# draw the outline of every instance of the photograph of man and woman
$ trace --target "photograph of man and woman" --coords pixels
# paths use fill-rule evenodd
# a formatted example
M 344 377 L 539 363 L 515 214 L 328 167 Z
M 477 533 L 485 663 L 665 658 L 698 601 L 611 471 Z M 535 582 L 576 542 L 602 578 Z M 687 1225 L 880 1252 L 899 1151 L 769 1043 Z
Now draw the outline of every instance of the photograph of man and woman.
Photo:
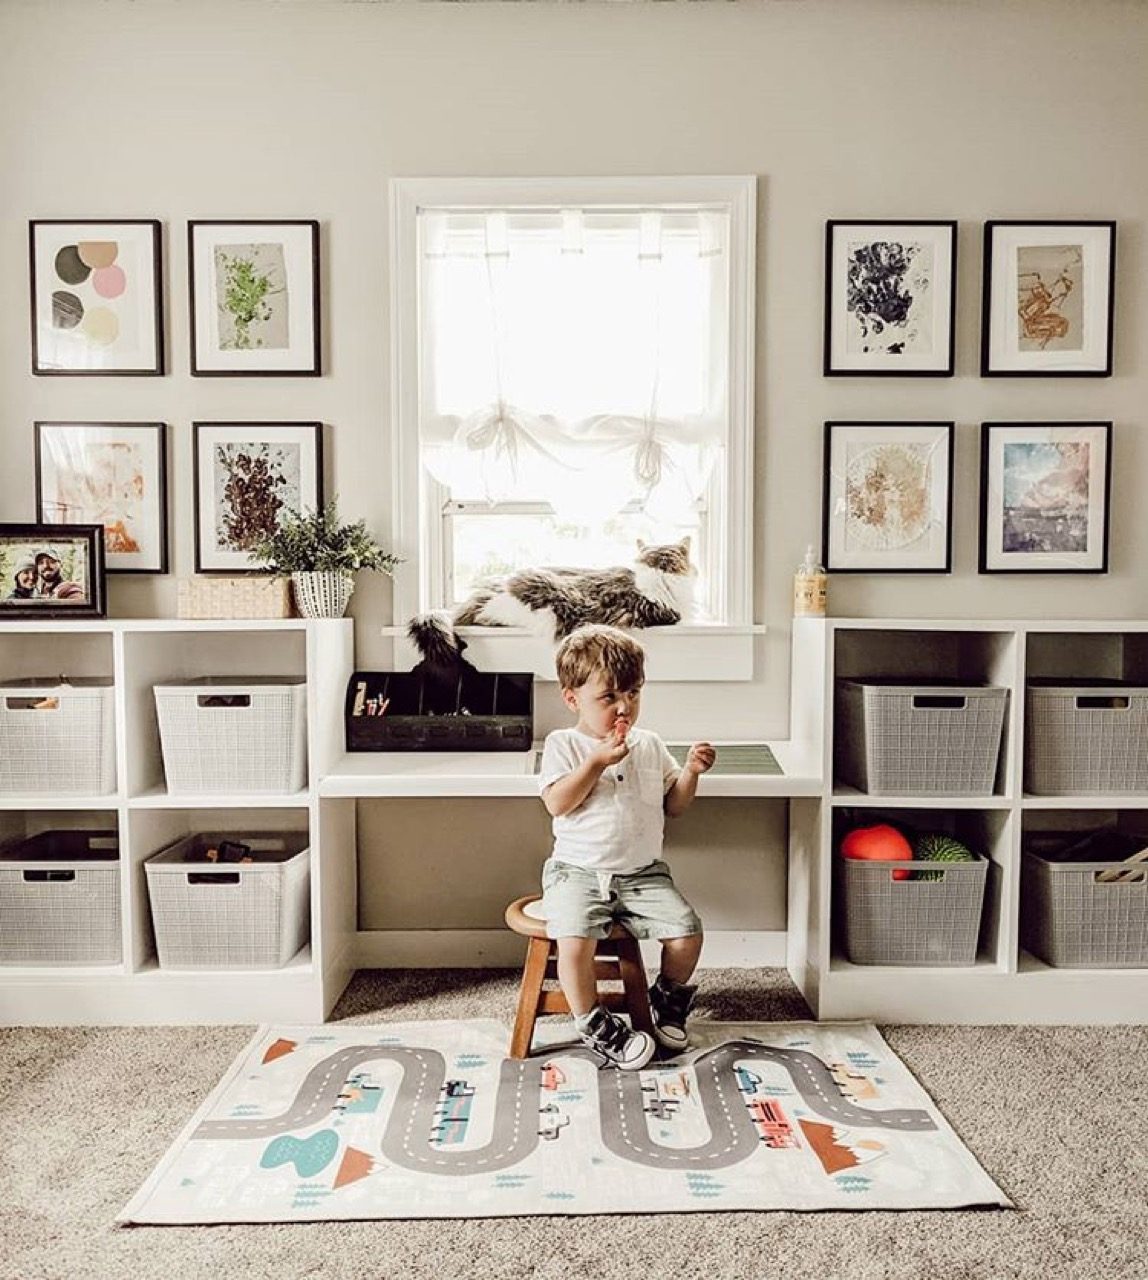
M 46 543 L 6 541 L 0 544 L 0 582 L 3 588 L 0 606 L 13 604 L 33 606 L 38 602 L 51 602 L 55 604 L 88 604 L 91 600 L 89 559 L 86 544 L 82 542 Z

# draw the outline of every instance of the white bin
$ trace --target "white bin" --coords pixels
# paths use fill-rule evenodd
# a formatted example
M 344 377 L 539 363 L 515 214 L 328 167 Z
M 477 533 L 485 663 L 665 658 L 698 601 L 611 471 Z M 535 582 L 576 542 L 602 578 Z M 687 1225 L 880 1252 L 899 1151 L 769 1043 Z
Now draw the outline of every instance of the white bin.
M 0 794 L 104 795 L 115 791 L 113 684 L 108 678 L 78 678 L 62 683 L 57 678 L 12 679 L 0 685 Z
M 0 964 L 34 966 L 120 964 L 122 948 L 118 839 L 115 830 L 50 830 L 0 850 Z
M 306 784 L 306 683 L 291 677 L 221 677 L 155 685 L 154 693 L 167 788 L 170 793 L 296 793 Z
M 303 833 L 203 833 L 182 839 L 144 862 L 160 967 L 181 969 L 278 968 L 287 963 L 309 940 L 309 850 Z M 248 844 L 256 861 L 249 864 L 208 861 L 206 851 L 225 840 Z

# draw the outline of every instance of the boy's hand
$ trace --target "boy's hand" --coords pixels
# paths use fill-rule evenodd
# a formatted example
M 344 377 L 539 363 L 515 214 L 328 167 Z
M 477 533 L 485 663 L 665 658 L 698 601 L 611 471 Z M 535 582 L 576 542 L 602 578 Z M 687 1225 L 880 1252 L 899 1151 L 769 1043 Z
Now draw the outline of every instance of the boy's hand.
M 612 736 L 594 754 L 595 758 L 606 767 L 617 764 L 629 754 L 627 738 L 630 727 L 630 720 L 620 716 L 615 723 Z
M 689 772 L 699 775 L 709 770 L 716 761 L 716 750 L 712 745 L 706 742 L 692 744 L 683 767 Z

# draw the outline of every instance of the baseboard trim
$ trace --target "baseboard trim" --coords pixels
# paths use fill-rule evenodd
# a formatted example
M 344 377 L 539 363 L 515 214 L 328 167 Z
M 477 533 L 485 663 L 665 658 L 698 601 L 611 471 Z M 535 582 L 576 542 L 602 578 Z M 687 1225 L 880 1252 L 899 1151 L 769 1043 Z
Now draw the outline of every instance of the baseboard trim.
M 505 929 L 490 930 L 365 930 L 357 933 L 352 954 L 356 968 L 518 968 L 522 965 L 524 944 L 521 938 Z M 782 930 L 726 931 L 707 931 L 700 968 L 785 967 L 786 935 Z M 658 943 L 642 943 L 642 951 L 648 967 L 656 965 Z

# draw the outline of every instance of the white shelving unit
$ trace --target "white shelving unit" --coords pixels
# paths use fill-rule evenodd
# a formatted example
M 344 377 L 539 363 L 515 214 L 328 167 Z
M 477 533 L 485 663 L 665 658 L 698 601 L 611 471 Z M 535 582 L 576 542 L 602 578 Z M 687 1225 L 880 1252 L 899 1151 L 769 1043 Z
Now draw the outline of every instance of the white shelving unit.
M 1148 682 L 1148 622 L 1040 621 L 1022 623 L 899 619 L 795 619 L 793 655 L 804 655 L 811 679 L 794 691 L 809 702 L 810 720 L 821 720 L 820 754 L 826 764 L 822 794 L 790 801 L 787 967 L 819 1018 L 870 1018 L 884 1022 L 937 1023 L 1140 1023 L 1148 1021 L 1148 969 L 1067 970 L 1051 968 L 1020 948 L 1021 838 L 1027 829 L 1097 825 L 1108 820 L 1148 833 L 1148 795 L 1044 797 L 1023 793 L 1025 681 L 1036 676 L 1128 678 Z M 986 854 L 990 861 L 977 959 L 973 966 L 949 968 L 853 965 L 845 958 L 838 943 L 833 861 L 846 811 L 887 814 L 920 823 L 927 814 Z M 992 796 L 926 797 L 869 796 L 835 780 L 834 693 L 837 678 L 867 676 L 911 677 L 925 683 L 948 676 L 1007 687 L 1009 696 L 996 785 Z
M 252 621 L 106 620 L 67 622 L 6 622 L 0 632 L 0 677 L 95 675 L 113 679 L 117 785 L 113 794 L 87 797 L 0 796 L 0 839 L 61 827 L 113 829 L 119 834 L 124 958 L 118 966 L 0 967 L 0 1025 L 92 1023 L 216 1023 L 323 1020 L 353 973 L 356 916 L 354 807 L 324 812 L 319 797 L 319 780 L 343 745 L 320 704 L 341 701 L 352 654 L 351 622 L 296 620 Z M 154 851 L 196 830 L 245 829 L 304 831 L 308 835 L 312 892 L 310 942 L 282 970 L 163 970 L 157 964 L 143 863 Z M 305 677 L 308 689 L 308 785 L 295 795 L 169 795 L 165 789 L 152 687 L 156 681 L 258 673 Z
M 119 833 L 124 957 L 118 966 L 30 968 L 0 965 L 0 1025 L 78 1023 L 204 1023 L 324 1020 L 359 962 L 373 958 L 374 935 L 356 931 L 356 801 L 371 797 L 535 797 L 536 753 L 350 753 L 344 749 L 343 704 L 354 661 L 350 621 L 262 621 L 94 620 L 78 622 L 9 622 L 0 629 L 0 676 L 109 676 L 114 684 L 117 789 L 111 795 L 86 797 L 0 796 L 0 840 L 55 827 L 114 829 Z M 785 773 L 779 776 L 705 776 L 698 791 L 701 797 L 772 797 L 787 804 L 789 817 L 787 967 L 819 1017 L 909 1022 L 1134 1023 L 1148 1021 L 1148 970 L 1055 970 L 1021 950 L 1019 939 L 1021 838 L 1024 830 L 1112 822 L 1148 834 L 1148 795 L 1038 797 L 1023 794 L 1023 693 L 1028 676 L 1148 678 L 1148 622 L 1030 622 L 797 619 L 793 631 L 789 737 L 769 744 Z M 311 859 L 311 942 L 286 967 L 271 971 L 164 971 L 156 962 L 143 864 L 151 853 L 195 829 L 284 829 L 307 832 Z M 832 872 L 835 838 L 849 810 L 900 815 L 913 822 L 929 815 L 987 853 L 990 860 L 984 920 L 975 966 L 947 969 L 850 965 L 835 943 Z M 876 797 L 862 794 L 834 778 L 834 681 L 860 675 L 961 678 L 1002 684 L 1011 691 L 994 794 L 986 797 Z M 162 680 L 272 674 L 307 679 L 308 785 L 296 795 L 168 795 L 164 783 L 151 686 Z M 484 932 L 474 945 L 480 958 L 491 944 Z M 417 942 L 403 934 L 397 954 Z

